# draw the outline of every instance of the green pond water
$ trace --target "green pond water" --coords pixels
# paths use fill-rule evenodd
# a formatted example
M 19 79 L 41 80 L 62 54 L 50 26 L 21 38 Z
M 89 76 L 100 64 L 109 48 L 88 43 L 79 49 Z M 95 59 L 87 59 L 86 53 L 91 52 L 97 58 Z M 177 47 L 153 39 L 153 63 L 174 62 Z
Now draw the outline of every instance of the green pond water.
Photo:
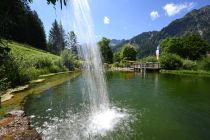
M 110 101 L 112 107 L 125 114 L 125 117 L 118 122 L 113 128 L 100 135 L 85 136 L 83 132 L 87 131 L 83 125 L 85 120 L 87 120 L 84 109 L 87 106 L 84 102 L 84 96 L 81 91 L 83 90 L 82 85 L 83 79 L 81 75 L 75 79 L 66 82 L 61 85 L 52 88 L 43 92 L 42 94 L 29 96 L 24 106 L 27 115 L 31 117 L 32 125 L 37 128 L 38 131 L 42 133 L 43 139 L 67 139 L 84 139 L 131 140 L 197 140 L 210 140 L 210 78 L 200 77 L 186 76 L 152 73 L 143 75 L 139 73 L 110 72 L 106 74 Z

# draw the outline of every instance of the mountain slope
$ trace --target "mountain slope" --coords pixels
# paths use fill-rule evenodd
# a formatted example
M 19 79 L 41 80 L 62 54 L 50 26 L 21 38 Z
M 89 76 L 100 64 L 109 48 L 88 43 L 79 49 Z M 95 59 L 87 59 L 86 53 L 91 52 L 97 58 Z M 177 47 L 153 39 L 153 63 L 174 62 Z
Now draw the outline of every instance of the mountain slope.
M 193 33 L 200 34 L 202 38 L 206 40 L 210 43 L 210 5 L 202 8 L 198 10 L 193 10 L 187 14 L 182 18 L 176 20 L 172 22 L 166 27 L 164 28 L 160 31 L 145 32 L 134 37 L 129 40 L 124 41 L 123 43 L 119 44 L 116 46 L 114 46 L 114 50 L 118 50 L 126 43 L 130 43 L 136 46 L 137 49 L 139 53 L 138 52 L 138 57 L 140 58 L 145 57 L 149 55 L 154 55 L 155 53 L 156 47 L 159 45 L 160 41 L 168 37 L 177 36 L 182 36 L 188 33 Z

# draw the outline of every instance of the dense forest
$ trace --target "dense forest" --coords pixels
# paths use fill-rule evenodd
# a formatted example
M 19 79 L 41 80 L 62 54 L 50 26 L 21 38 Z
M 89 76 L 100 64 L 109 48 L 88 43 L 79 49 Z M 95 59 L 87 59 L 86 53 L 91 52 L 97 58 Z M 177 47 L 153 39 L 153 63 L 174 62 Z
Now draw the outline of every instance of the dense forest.
M 0 9 L 0 17 L 1 21 L 0 25 L 1 29 L 1 37 L 4 39 L 9 40 L 13 40 L 21 43 L 25 43 L 36 47 L 40 49 L 46 50 L 46 37 L 42 21 L 41 21 L 36 12 L 31 10 L 29 6 L 27 1 L 21 0 L 9 0 L 11 1 L 6 0 L 2 0 L 1 2 Z

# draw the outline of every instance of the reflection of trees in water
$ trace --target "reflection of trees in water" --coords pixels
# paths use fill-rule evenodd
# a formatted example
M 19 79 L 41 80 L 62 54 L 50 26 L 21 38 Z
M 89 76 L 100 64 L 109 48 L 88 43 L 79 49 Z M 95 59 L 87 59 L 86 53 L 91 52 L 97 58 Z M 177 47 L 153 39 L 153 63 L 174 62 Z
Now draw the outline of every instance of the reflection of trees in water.
M 135 77 L 135 73 L 131 72 L 127 72 L 124 79 L 131 79 Z
M 136 73 L 132 72 L 107 72 L 106 77 L 108 78 L 106 79 L 111 79 L 115 77 L 117 77 L 121 79 L 127 79 L 125 80 L 131 79 L 135 77 Z

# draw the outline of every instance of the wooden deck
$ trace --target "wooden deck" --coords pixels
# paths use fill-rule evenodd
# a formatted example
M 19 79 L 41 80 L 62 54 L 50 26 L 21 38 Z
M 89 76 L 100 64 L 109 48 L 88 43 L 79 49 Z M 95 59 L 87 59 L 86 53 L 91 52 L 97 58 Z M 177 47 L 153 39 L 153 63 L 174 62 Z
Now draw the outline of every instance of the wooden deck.
M 150 62 L 144 63 L 136 62 L 131 64 L 131 68 L 135 69 L 133 70 L 135 71 L 139 71 L 143 72 L 150 71 L 159 71 L 161 69 L 160 64 L 159 62 Z

